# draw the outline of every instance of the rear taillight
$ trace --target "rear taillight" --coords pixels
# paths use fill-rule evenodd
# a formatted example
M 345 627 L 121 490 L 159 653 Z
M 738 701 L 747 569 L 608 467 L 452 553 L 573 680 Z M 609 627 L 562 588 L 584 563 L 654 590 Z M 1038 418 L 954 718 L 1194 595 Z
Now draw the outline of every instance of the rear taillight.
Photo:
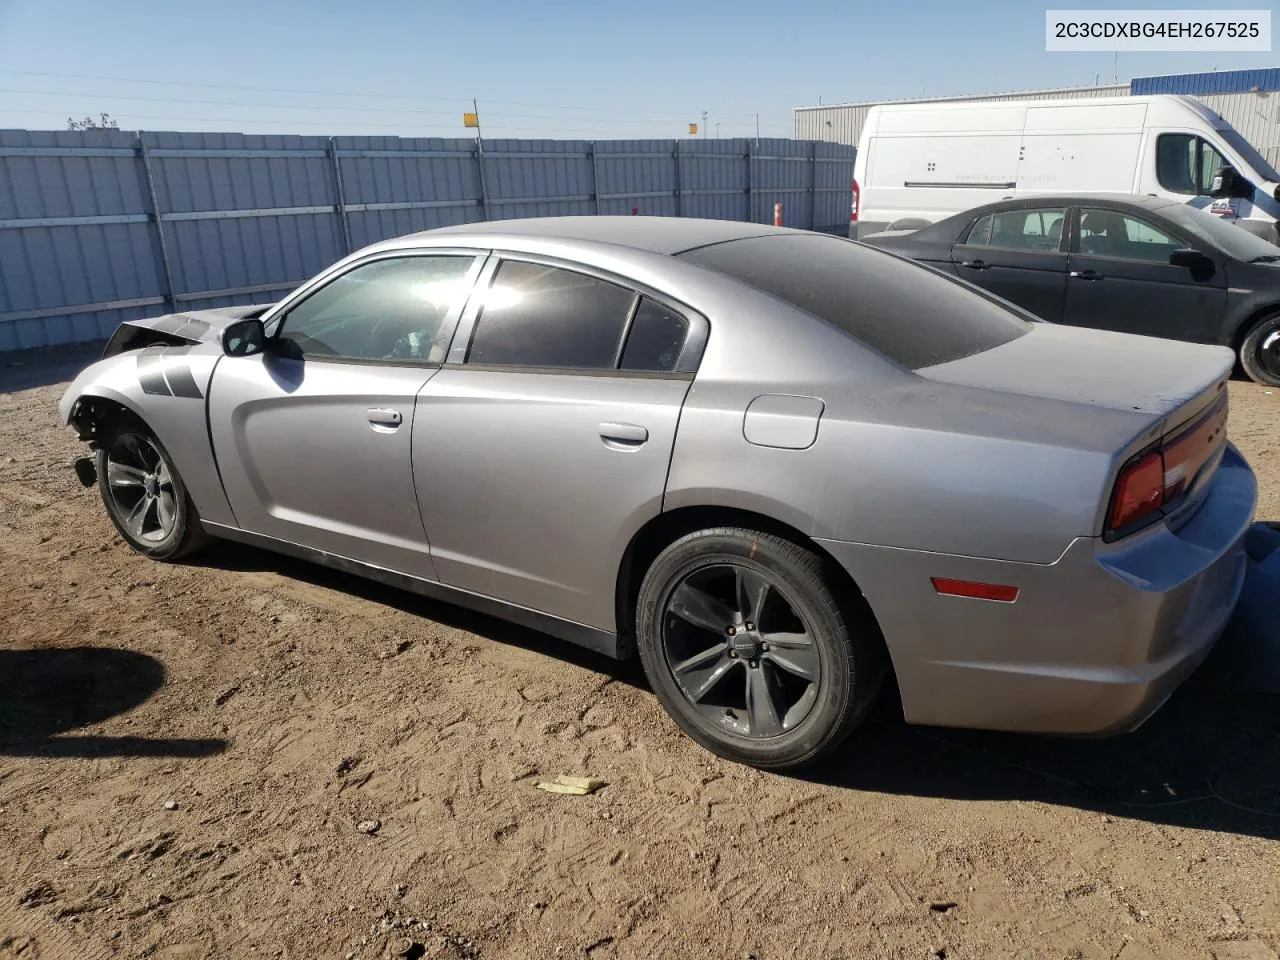
M 850 222 L 855 223 L 858 221 L 860 200 L 860 188 L 856 179 L 852 181 L 851 210 Z
M 1157 451 L 1139 457 L 1123 469 L 1117 481 L 1108 522 L 1107 533 L 1112 534 L 1123 532 L 1139 525 L 1142 521 L 1159 512 L 1163 505 L 1165 481 L 1163 455 Z
M 1229 398 L 1223 388 L 1225 382 L 1218 385 L 1221 396 L 1203 415 L 1171 437 L 1167 437 L 1159 448 L 1137 456 L 1120 471 L 1112 497 L 1104 538 L 1112 540 L 1139 529 L 1182 500 L 1219 454 L 1225 444 Z

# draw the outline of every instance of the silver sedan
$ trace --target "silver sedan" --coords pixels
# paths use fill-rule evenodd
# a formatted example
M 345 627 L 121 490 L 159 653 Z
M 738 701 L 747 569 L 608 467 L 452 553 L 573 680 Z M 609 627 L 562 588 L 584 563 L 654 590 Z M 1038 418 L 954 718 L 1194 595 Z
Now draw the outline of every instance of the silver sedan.
M 1234 610 L 1246 569 L 1242 541 L 1257 499 L 1253 473 L 1226 437 L 1229 349 L 1044 324 L 977 287 L 847 239 L 756 225 L 691 219 L 586 217 L 497 222 L 439 229 L 375 244 L 342 259 L 272 306 L 190 312 L 126 323 L 63 396 L 60 415 L 97 454 L 76 463 L 83 483 L 97 484 L 113 524 L 132 549 L 159 560 L 179 559 L 215 536 L 262 546 L 495 614 L 619 658 L 638 652 L 655 694 L 686 733 L 717 754 L 769 769 L 797 767 L 831 751 L 859 724 L 886 682 L 897 687 L 906 721 L 1071 735 L 1130 730 L 1154 710 L 1206 655 Z

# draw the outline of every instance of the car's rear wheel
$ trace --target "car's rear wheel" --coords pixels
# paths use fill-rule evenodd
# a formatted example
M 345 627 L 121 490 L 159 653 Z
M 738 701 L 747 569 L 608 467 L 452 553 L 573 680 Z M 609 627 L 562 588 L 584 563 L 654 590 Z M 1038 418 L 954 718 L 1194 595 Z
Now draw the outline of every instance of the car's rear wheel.
M 1280 310 L 1263 317 L 1255 323 L 1241 344 L 1240 353 L 1241 364 L 1247 375 L 1256 382 L 1272 386 L 1280 386 Z
M 819 556 L 788 540 L 746 528 L 719 528 L 690 533 L 660 552 L 644 576 L 638 596 L 636 636 L 643 666 L 656 695 L 679 726 L 696 741 L 721 757 L 768 769 L 790 769 L 815 761 L 844 741 L 871 707 L 884 675 L 883 643 L 874 622 L 834 596 Z
M 161 443 L 147 427 L 134 417 L 121 417 L 106 428 L 99 442 L 97 470 L 100 493 L 109 516 L 120 535 L 137 552 L 155 559 L 172 560 L 187 555 L 207 543 L 208 537 L 200 526 L 198 514 L 175 466 Z

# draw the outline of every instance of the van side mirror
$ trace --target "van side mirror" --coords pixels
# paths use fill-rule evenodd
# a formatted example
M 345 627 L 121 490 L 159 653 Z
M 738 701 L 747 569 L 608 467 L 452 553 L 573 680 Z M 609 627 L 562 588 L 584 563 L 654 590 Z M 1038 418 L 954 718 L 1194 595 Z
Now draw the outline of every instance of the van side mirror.
M 264 352 L 266 339 L 265 327 L 259 318 L 250 318 L 235 322 L 224 329 L 221 338 L 222 349 L 227 356 L 248 356 Z
M 1252 195 L 1253 189 L 1251 184 L 1230 165 L 1224 165 L 1216 171 L 1210 186 L 1209 195 L 1214 198 L 1224 198 L 1237 197 L 1246 198 Z

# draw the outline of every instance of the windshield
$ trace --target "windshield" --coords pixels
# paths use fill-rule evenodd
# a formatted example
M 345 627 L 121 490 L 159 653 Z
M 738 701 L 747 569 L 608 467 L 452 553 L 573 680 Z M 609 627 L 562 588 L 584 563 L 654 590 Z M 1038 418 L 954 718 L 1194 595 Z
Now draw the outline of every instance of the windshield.
M 1239 260 L 1248 261 L 1260 257 L 1280 257 L 1280 247 L 1265 240 L 1232 223 L 1225 222 L 1207 211 L 1187 205 L 1172 205 L 1159 211 L 1172 222 L 1197 238 Z
M 1224 128 L 1216 131 L 1231 148 L 1235 150 L 1257 175 L 1272 183 L 1280 182 L 1280 174 L 1255 147 L 1233 128 Z M 1250 171 L 1237 171 L 1247 177 Z
M 896 362 L 913 369 L 956 360 L 1009 342 L 1031 329 L 1032 323 L 1008 306 L 938 272 L 868 246 L 817 234 L 785 234 L 725 242 L 687 251 L 679 256 L 780 298 L 828 322 Z

